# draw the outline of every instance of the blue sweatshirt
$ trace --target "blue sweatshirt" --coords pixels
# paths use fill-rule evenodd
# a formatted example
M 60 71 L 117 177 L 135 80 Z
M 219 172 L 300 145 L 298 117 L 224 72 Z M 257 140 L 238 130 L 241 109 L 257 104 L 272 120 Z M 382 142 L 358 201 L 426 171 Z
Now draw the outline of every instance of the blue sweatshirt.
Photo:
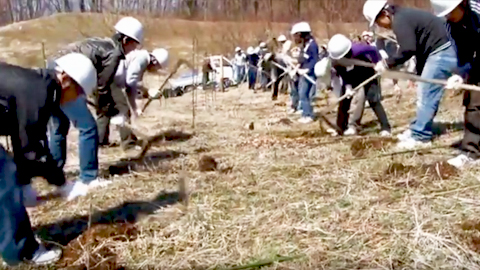
M 302 53 L 299 58 L 300 68 L 303 69 L 308 69 L 307 75 L 311 76 L 311 77 L 315 78 L 314 68 L 316 63 L 319 61 L 319 50 L 318 46 L 316 42 L 312 37 L 305 45 L 305 47 L 303 51 L 303 55 Z

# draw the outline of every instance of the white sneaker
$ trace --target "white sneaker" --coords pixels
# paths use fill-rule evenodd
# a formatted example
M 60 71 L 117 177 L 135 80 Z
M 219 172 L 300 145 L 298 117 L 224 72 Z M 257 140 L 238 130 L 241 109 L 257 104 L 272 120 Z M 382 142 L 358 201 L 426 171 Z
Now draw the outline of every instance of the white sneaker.
M 299 119 L 298 122 L 303 124 L 307 124 L 313 122 L 313 119 L 310 117 L 303 117 Z
M 407 130 L 402 133 L 397 135 L 397 139 L 399 139 L 401 141 L 407 140 L 411 138 L 411 130 L 409 129 Z
M 61 187 L 61 192 L 64 198 L 65 196 L 67 201 L 71 201 L 78 197 L 86 196 L 88 193 L 89 186 L 84 183 L 78 180 L 74 182 L 70 182 Z
M 447 163 L 457 168 L 458 169 L 460 169 L 466 165 L 471 164 L 475 162 L 475 159 L 472 158 L 464 154 L 461 154 L 456 157 L 448 160 Z
M 52 264 L 58 261 L 59 261 L 62 256 L 62 250 L 59 248 L 53 248 L 49 250 L 46 249 L 44 245 L 40 244 L 39 248 L 33 255 L 32 259 L 28 261 L 28 263 L 36 265 L 45 265 Z
M 303 110 L 298 110 L 294 112 L 296 113 L 294 114 L 301 115 L 303 114 Z
M 334 137 L 338 136 L 338 132 L 334 129 L 333 128 L 329 128 L 325 131 L 328 133 L 332 136 Z
M 290 114 L 295 114 L 296 112 L 296 110 L 294 109 L 289 109 L 287 113 Z
M 351 127 L 349 127 L 344 133 L 345 136 L 353 136 L 357 134 L 357 132 L 355 128 Z
M 22 187 L 23 199 L 23 203 L 25 207 L 35 207 L 39 205 L 38 196 L 38 195 L 35 189 L 29 184 Z
M 89 189 L 102 188 L 103 188 L 111 184 L 112 182 L 112 181 L 100 178 L 97 178 L 87 183 Z
M 387 130 L 383 130 L 379 133 L 380 137 L 391 137 L 391 132 Z
M 431 146 L 431 142 L 424 142 L 416 140 L 412 138 L 411 138 L 404 140 L 400 141 L 397 145 L 397 149 L 402 150 L 413 150 L 416 148 L 422 148 L 429 147 Z

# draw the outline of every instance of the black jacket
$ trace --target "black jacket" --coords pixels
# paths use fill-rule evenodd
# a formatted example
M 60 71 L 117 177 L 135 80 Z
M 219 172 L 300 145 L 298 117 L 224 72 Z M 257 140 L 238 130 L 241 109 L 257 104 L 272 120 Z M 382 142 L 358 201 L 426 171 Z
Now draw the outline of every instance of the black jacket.
M 428 55 L 443 46 L 447 46 L 449 42 L 447 31 L 443 20 L 428 12 L 416 9 L 408 8 L 395 7 L 395 11 L 393 17 L 392 29 L 396 36 L 399 44 L 399 49 L 396 56 L 387 59 L 387 65 L 391 68 L 401 65 L 411 58 L 412 56 L 416 56 L 417 63 L 416 66 L 418 74 L 421 74 L 425 65 Z
M 82 41 L 71 44 L 57 54 L 55 58 L 74 52 L 80 53 L 86 56 L 91 60 L 97 71 L 97 81 L 99 93 L 105 93 L 110 90 L 110 86 L 113 82 L 114 76 L 121 60 L 125 59 L 125 55 L 121 44 L 117 41 L 110 38 L 89 38 Z
M 3 135 L 11 136 L 15 162 L 17 166 L 19 180 L 24 184 L 28 183 L 33 176 L 38 176 L 64 178 L 62 171 L 58 169 L 52 158 L 48 147 L 47 136 L 47 125 L 53 110 L 58 108 L 61 95 L 61 87 L 52 72 L 47 70 L 38 70 L 28 69 L 4 63 L 0 63 L 0 134 Z

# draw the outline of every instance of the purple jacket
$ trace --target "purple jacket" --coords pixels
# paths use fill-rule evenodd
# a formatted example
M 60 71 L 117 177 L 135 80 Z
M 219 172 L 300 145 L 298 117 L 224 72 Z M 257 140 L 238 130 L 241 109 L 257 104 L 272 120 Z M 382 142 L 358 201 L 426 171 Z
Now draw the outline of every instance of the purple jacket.
M 343 80 L 345 85 L 349 84 L 355 87 L 361 83 L 375 74 L 375 70 L 372 68 L 357 66 L 350 67 L 346 67 L 335 65 L 335 68 Z M 360 43 L 352 43 L 352 45 L 350 58 L 359 60 L 371 63 L 376 63 L 380 61 L 381 57 L 376 47 Z

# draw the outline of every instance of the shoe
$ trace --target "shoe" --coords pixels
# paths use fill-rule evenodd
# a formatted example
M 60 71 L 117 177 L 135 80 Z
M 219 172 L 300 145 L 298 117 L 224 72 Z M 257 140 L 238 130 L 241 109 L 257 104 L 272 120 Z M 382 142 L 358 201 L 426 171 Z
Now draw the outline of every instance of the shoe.
M 295 114 L 298 115 L 302 115 L 303 113 L 303 111 L 301 110 L 296 110 Z
M 353 136 L 357 134 L 357 132 L 355 128 L 351 127 L 349 127 L 344 133 L 345 136 Z
M 391 132 L 387 130 L 383 130 L 379 133 L 380 137 L 391 137 Z
M 30 184 L 22 187 L 23 199 L 23 203 L 26 208 L 35 207 L 39 205 L 38 197 L 38 193 L 33 188 Z
M 79 180 L 76 180 L 78 181 L 66 183 L 65 185 L 61 187 L 61 192 L 63 197 L 65 197 L 67 201 L 71 201 L 78 197 L 82 197 L 87 195 L 88 193 L 89 186 Z
M 310 117 L 303 117 L 299 119 L 298 122 L 303 124 L 307 124 L 313 122 L 313 119 Z
M 295 114 L 296 112 L 296 110 L 294 109 L 289 109 L 287 113 L 290 114 Z
M 54 248 L 48 249 L 43 245 L 41 244 L 37 250 L 33 255 L 32 259 L 27 261 L 27 262 L 31 264 L 40 266 L 41 265 L 46 265 L 55 263 L 61 259 L 62 255 L 62 250 L 59 248 Z
M 329 128 L 325 131 L 328 133 L 332 136 L 334 137 L 338 136 L 338 132 L 334 129 L 333 128 Z
M 407 130 L 402 133 L 397 135 L 397 139 L 401 140 L 399 141 L 409 140 L 407 139 L 411 138 L 411 130 L 409 129 Z
M 466 165 L 473 164 L 475 161 L 476 160 L 464 154 L 461 154 L 456 157 L 448 160 L 447 163 L 457 168 L 458 169 L 460 169 Z
M 410 138 L 405 140 L 400 141 L 397 145 L 397 149 L 402 150 L 413 150 L 417 148 L 424 148 L 432 146 L 430 141 L 426 142 L 415 140 L 414 138 Z
M 104 179 L 102 178 L 97 178 L 85 184 L 88 185 L 88 189 L 103 188 L 113 183 L 113 181 Z

